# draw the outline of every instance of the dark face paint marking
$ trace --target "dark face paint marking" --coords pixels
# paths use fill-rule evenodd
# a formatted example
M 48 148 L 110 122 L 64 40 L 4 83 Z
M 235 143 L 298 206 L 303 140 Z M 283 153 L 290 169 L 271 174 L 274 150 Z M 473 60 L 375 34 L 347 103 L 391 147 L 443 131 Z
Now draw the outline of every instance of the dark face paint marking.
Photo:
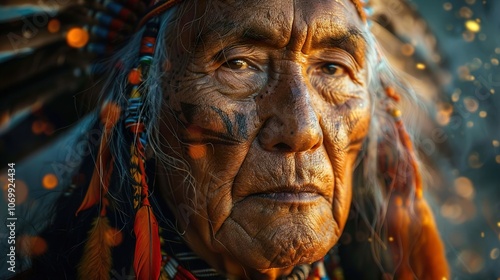
M 235 113 L 235 118 L 237 126 L 239 136 L 246 140 L 248 139 L 248 133 L 246 119 L 244 114 L 239 113 Z
M 229 136 L 234 137 L 233 130 L 233 126 L 229 117 L 225 112 L 218 108 L 214 106 L 210 106 L 210 108 L 216 112 L 220 117 L 224 124 L 226 128 L 226 130 L 229 135 Z

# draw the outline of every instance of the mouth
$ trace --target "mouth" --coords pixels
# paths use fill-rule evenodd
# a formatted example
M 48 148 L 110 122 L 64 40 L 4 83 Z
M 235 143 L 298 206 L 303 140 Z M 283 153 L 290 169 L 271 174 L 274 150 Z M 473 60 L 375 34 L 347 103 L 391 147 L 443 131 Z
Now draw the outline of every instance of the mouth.
M 293 203 L 302 203 L 311 202 L 324 197 L 324 195 L 318 187 L 314 185 L 306 184 L 308 185 L 283 186 L 276 188 L 271 189 L 267 191 L 257 193 L 249 195 L 248 197 L 261 198 L 276 201 L 274 202 Z

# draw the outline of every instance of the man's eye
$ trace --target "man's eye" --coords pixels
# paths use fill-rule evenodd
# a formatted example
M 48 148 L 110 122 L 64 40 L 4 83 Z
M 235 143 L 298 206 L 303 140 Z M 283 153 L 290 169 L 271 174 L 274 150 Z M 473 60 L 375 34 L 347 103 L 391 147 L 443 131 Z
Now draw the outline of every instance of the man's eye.
M 249 68 L 253 68 L 244 60 L 240 59 L 233 59 L 235 60 L 230 60 L 224 63 L 223 66 L 233 70 L 244 70 Z
M 321 66 L 321 72 L 327 75 L 339 76 L 344 74 L 345 72 L 344 68 L 341 66 L 333 63 L 329 63 Z

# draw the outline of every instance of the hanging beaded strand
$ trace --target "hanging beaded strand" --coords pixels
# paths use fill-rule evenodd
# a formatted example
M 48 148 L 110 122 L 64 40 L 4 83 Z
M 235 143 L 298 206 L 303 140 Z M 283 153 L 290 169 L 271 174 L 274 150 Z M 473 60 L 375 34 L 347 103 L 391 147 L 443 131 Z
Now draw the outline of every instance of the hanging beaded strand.
M 154 215 L 149 199 L 149 190 L 145 168 L 147 137 L 145 124 L 148 121 L 147 110 L 144 106 L 144 99 L 148 90 L 146 83 L 153 58 L 156 40 L 158 33 L 158 18 L 154 18 L 147 23 L 141 40 L 141 44 L 139 54 L 139 62 L 136 68 L 131 70 L 128 76 L 128 84 L 129 95 L 128 104 L 126 112 L 125 127 L 131 134 L 130 155 L 131 153 L 130 170 L 132 182 L 133 200 L 133 206 L 136 211 L 136 215 L 134 223 L 134 233 L 136 237 L 136 243 L 134 257 L 134 270 L 138 279 L 158 279 L 160 274 L 161 266 L 160 240 L 158 223 Z

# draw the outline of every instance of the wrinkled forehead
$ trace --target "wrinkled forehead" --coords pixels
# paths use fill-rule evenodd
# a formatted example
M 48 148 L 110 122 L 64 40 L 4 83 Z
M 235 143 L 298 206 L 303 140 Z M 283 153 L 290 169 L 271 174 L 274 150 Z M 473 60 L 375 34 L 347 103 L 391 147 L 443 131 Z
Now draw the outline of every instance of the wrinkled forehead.
M 196 1 L 187 6 L 182 12 L 181 25 L 182 38 L 184 47 L 193 39 L 204 44 L 234 36 L 247 38 L 281 47 L 305 51 L 324 42 L 326 38 L 340 39 L 351 33 L 360 34 L 364 24 L 357 9 L 351 0 L 265 0 L 258 1 L 238 0 L 214 0 L 210 1 Z

